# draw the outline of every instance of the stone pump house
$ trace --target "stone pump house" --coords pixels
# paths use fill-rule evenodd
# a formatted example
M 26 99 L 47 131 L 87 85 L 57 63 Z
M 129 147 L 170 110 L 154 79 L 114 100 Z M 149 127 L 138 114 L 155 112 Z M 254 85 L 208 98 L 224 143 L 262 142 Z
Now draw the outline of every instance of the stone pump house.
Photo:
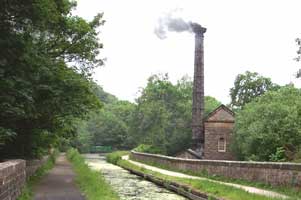
M 231 138 L 233 131 L 235 119 L 234 114 L 229 108 L 224 105 L 221 105 L 209 114 L 204 120 L 204 153 L 203 158 L 213 160 L 235 160 L 234 156 L 230 150 Z
M 210 113 L 204 120 L 204 147 L 203 156 L 201 157 L 194 151 L 190 149 L 183 151 L 176 155 L 176 157 L 186 158 L 193 159 L 220 160 L 235 160 L 234 156 L 230 150 L 231 138 L 233 131 L 235 119 L 234 114 L 229 108 L 224 105 L 220 105 L 220 106 Z

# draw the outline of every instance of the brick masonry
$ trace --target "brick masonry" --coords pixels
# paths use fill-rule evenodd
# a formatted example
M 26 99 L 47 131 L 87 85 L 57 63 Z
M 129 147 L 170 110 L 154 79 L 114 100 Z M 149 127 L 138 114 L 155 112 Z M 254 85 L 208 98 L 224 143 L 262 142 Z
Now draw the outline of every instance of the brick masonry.
M 25 184 L 27 178 L 33 175 L 39 167 L 40 167 L 47 161 L 48 157 L 44 157 L 43 159 L 39 160 L 27 160 L 27 161 L 19 159 L 15 160 L 9 160 L 5 162 L 0 163 L 0 200 L 16 200 L 19 195 L 21 194 L 21 191 Z
M 289 163 L 258 162 L 232 161 L 208 160 L 187 159 L 171 157 L 161 155 L 149 154 L 145 153 L 131 152 L 131 158 L 137 161 L 144 162 L 148 162 L 155 163 L 166 166 L 172 169 L 179 170 L 189 170 L 195 172 L 205 172 L 212 176 L 217 175 L 229 178 L 240 179 L 256 182 L 259 182 L 274 185 L 297 186 L 301 186 L 301 164 Z

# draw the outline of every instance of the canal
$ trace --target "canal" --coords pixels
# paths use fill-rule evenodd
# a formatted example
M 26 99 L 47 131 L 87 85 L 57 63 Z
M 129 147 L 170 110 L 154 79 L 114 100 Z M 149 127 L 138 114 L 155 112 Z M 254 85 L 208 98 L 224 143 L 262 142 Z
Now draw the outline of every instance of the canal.
M 91 168 L 95 170 L 100 170 L 104 176 L 108 183 L 110 183 L 115 191 L 119 194 L 121 200 L 163 200 L 161 199 L 168 200 L 188 200 L 185 198 L 156 185 L 151 182 L 147 181 L 140 177 L 132 174 L 118 166 L 109 163 L 105 161 L 105 156 L 97 154 L 84 154 L 86 161 Z

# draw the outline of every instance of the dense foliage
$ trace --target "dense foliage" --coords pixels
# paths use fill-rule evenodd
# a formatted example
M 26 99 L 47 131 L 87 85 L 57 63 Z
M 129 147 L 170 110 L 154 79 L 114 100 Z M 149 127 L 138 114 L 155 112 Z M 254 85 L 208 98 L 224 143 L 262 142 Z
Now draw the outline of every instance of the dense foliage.
M 259 75 L 259 73 L 246 71 L 245 74 L 238 74 L 234 82 L 234 86 L 230 89 L 230 93 L 231 101 L 230 106 L 235 110 L 243 108 L 244 105 L 250 102 L 267 91 L 272 90 L 276 90 L 279 86 L 273 83 L 270 79 Z
M 130 127 L 129 121 L 131 117 L 131 114 L 134 108 L 134 105 L 128 102 L 120 101 L 115 103 L 105 105 L 103 110 L 99 112 L 94 114 L 94 115 L 88 123 L 88 130 L 92 136 L 93 145 L 112 146 L 117 149 L 125 149 L 130 145 L 129 136 L 130 138 L 129 131 L 129 125 Z
M 146 87 L 141 90 L 141 96 L 137 99 L 135 104 L 125 101 L 120 101 L 110 96 L 111 101 L 102 100 L 106 102 L 101 112 L 93 113 L 89 120 L 80 124 L 79 131 L 79 137 L 76 143 L 82 152 L 88 151 L 93 146 L 111 146 L 115 149 L 130 149 L 134 148 L 140 144 L 145 144 L 139 147 L 151 147 L 155 149 L 156 153 L 173 154 L 190 147 L 191 135 L 191 121 L 192 81 L 185 77 L 176 84 L 172 84 L 169 80 L 167 75 L 155 75 L 150 77 Z M 205 97 L 206 104 L 205 113 L 207 114 L 220 105 L 218 101 L 212 97 Z M 98 92 L 101 96 L 109 96 L 101 88 Z
M 77 137 L 72 140 L 71 144 L 76 147 L 82 152 L 89 152 L 92 148 L 96 146 L 111 147 L 115 149 L 127 149 L 133 146 L 129 140 L 131 137 L 129 131 L 129 126 L 131 125 L 132 113 L 134 112 L 135 106 L 134 104 L 127 101 L 120 101 L 114 96 L 110 94 L 105 92 L 100 86 L 95 87 L 95 92 L 100 100 L 103 102 L 103 106 L 101 110 L 95 112 L 91 112 L 88 119 L 77 123 Z
M 133 132 L 139 140 L 136 141 L 142 144 L 146 144 L 154 146 L 160 149 L 163 154 L 173 155 L 178 152 L 190 147 L 191 143 L 191 119 L 192 97 L 192 82 L 188 77 L 183 78 L 174 85 L 169 80 L 167 75 L 154 75 L 149 78 L 147 85 L 141 92 L 141 96 L 137 100 L 137 107 L 134 115 L 133 126 Z M 220 102 L 211 97 L 205 97 L 205 112 L 207 114 L 220 105 Z
M 297 56 L 296 59 L 295 57 L 296 61 L 300 62 L 301 58 L 301 39 L 299 38 L 297 38 L 296 41 L 298 48 L 297 52 Z M 296 74 L 296 77 L 299 78 L 301 77 L 301 69 L 299 69 Z
M 301 110 L 301 89 L 297 89 L 292 86 L 285 86 L 276 91 L 270 91 L 250 103 L 245 105 L 244 109 L 239 112 L 236 116 L 235 130 L 233 147 L 239 158 L 244 160 L 279 161 L 289 161 L 296 160 L 301 158 Z
M 58 142 L 58 138 L 69 137 L 74 134 L 73 122 L 75 118 L 83 118 L 89 111 L 100 108 L 100 103 L 93 91 L 93 87 L 89 78 L 91 71 L 94 67 L 103 64 L 97 56 L 102 45 L 98 41 L 96 28 L 103 24 L 101 15 L 97 15 L 92 21 L 88 22 L 78 16 L 74 16 L 70 13 L 76 6 L 75 2 L 66 0 L 11 0 L 1 2 L 0 13 L 0 102 L 0 156 L 5 157 L 19 156 L 24 157 L 36 157 L 42 155 L 52 145 Z
M 137 146 L 139 143 L 153 145 L 160 149 L 162 153 L 172 154 L 184 149 L 190 145 L 191 135 L 191 102 L 192 86 L 191 81 L 184 79 L 180 81 L 175 85 L 170 82 L 167 75 L 163 76 L 157 75 L 149 77 L 147 85 L 141 92 L 141 96 L 137 100 L 137 107 L 135 111 L 132 129 L 132 132 L 140 139 L 136 141 Z

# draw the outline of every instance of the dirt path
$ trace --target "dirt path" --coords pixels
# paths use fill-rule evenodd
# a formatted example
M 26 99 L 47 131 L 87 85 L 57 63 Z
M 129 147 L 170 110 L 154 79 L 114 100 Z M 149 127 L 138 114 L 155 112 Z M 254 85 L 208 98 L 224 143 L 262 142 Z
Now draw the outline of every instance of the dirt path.
M 266 190 L 260 189 L 253 187 L 236 184 L 218 181 L 217 181 L 210 179 L 194 176 L 192 176 L 185 174 L 172 171 L 170 171 L 155 167 L 138 162 L 130 160 L 129 160 L 129 156 L 123 156 L 122 158 L 131 162 L 131 163 L 144 168 L 170 176 L 178 177 L 183 178 L 194 179 L 205 180 L 222 184 L 227 185 L 234 187 L 239 188 L 248 192 L 266 196 L 268 197 L 277 198 L 287 199 L 288 197 L 279 193 L 274 192 Z
M 75 184 L 74 180 L 75 176 L 70 163 L 69 163 L 64 155 L 60 155 L 57 160 L 55 167 L 44 177 L 42 179 L 39 183 L 34 189 L 34 200 L 83 200 L 85 199 Z

